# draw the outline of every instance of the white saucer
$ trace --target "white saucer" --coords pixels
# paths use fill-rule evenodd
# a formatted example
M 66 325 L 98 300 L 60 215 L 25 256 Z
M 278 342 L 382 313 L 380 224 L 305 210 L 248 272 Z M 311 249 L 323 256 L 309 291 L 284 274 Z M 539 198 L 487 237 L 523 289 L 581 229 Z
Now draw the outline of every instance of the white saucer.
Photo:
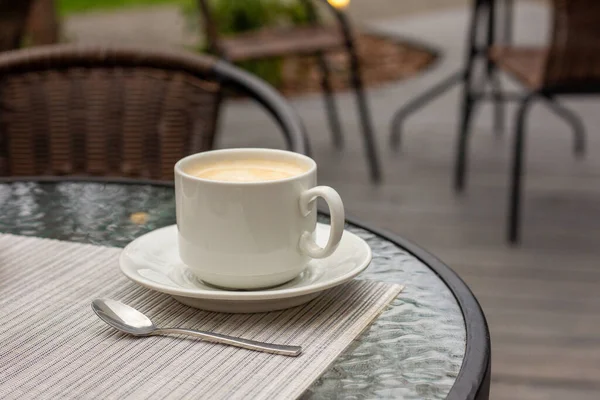
M 293 280 L 282 285 L 268 289 L 248 291 L 240 291 L 220 289 L 209 285 L 197 279 L 179 257 L 177 245 L 177 225 L 172 225 L 146 234 L 131 242 L 123 251 L 120 257 L 121 271 L 131 280 L 145 287 L 171 295 L 180 302 L 189 306 L 205 310 L 232 313 L 249 313 L 279 310 L 296 306 L 312 300 L 325 290 L 349 281 L 364 270 L 369 264 L 372 258 L 371 249 L 365 241 L 352 233 L 345 231 L 339 246 L 334 254 L 324 259 L 310 261 L 305 270 Z M 328 237 L 330 226 L 318 223 L 316 233 L 318 245 L 324 245 Z

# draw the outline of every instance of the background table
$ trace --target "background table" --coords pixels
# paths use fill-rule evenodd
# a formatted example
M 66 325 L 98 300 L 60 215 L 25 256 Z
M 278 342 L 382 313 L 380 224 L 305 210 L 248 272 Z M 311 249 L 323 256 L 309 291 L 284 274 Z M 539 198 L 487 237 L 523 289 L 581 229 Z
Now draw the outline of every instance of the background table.
M 406 285 L 405 290 L 382 315 L 309 390 L 304 398 L 370 398 L 379 397 L 401 399 L 485 399 L 489 398 L 490 350 L 489 332 L 479 305 L 467 287 L 453 271 L 428 253 L 398 237 L 381 233 L 350 221 L 346 227 L 367 241 L 373 250 L 373 262 L 359 278 L 396 282 Z M 0 232 L 111 246 L 122 247 L 135 238 L 154 229 L 175 223 L 174 191 L 169 184 L 110 182 L 50 182 L 9 182 L 0 184 Z M 132 218 L 132 214 L 141 212 L 146 214 Z M 327 215 L 319 215 L 322 222 L 327 220 Z

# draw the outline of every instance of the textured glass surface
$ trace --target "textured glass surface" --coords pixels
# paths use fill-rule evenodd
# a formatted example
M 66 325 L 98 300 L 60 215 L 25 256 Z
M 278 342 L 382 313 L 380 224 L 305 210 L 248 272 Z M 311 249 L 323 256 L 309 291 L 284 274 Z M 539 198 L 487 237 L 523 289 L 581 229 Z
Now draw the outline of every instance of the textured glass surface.
M 401 283 L 406 286 L 399 297 L 305 394 L 305 398 L 333 398 L 356 399 L 370 398 L 425 399 L 445 398 L 455 380 L 462 363 L 465 347 L 465 330 L 462 314 L 452 294 L 444 284 L 427 266 L 392 243 L 368 231 L 349 225 L 348 229 L 365 239 L 373 249 L 373 263 L 359 278 Z M 63 183 L 57 184 L 16 183 L 0 185 L 0 232 L 43 237 L 79 242 L 122 247 L 136 237 L 157 228 L 175 223 L 174 193 L 171 188 L 142 185 L 126 185 L 91 183 Z

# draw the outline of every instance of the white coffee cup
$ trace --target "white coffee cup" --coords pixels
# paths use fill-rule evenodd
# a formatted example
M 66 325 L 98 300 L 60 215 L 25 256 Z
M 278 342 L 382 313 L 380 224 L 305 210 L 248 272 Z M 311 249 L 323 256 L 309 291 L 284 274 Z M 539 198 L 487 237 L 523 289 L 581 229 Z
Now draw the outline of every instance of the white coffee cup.
M 176 207 L 180 258 L 199 279 L 216 286 L 235 289 L 257 289 L 275 286 L 291 280 L 304 270 L 311 258 L 323 258 L 333 254 L 341 239 L 344 227 L 344 210 L 341 198 L 334 189 L 324 186 L 316 186 L 317 165 L 311 158 L 292 152 L 267 149 L 228 149 L 201 153 L 189 156 L 179 161 L 175 166 Z M 236 182 L 204 179 L 190 174 L 199 166 L 230 160 L 261 159 L 277 162 L 288 162 L 302 167 L 303 173 L 283 179 L 247 182 Z M 316 197 L 322 197 L 328 204 L 331 216 L 331 227 L 328 242 L 323 248 L 315 243 L 316 216 Z

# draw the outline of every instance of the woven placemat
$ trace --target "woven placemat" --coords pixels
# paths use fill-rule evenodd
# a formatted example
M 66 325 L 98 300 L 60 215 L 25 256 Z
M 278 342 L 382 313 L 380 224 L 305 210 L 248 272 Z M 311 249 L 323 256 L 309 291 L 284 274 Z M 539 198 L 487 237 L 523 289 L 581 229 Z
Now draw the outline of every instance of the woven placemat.
M 186 399 L 190 398 L 239 399 L 296 398 L 318 378 L 332 362 L 378 315 L 401 290 L 401 286 L 379 282 L 356 280 L 329 290 L 306 305 L 283 311 L 255 314 L 227 314 L 201 311 L 180 304 L 168 296 L 137 286 L 121 275 L 117 264 L 121 249 L 10 235 L 0 235 L 0 398 L 73 399 L 101 398 L 106 399 Z M 150 316 L 157 325 L 207 330 L 257 340 L 303 346 L 303 354 L 296 358 L 266 354 L 177 336 L 137 338 L 119 333 L 100 321 L 90 308 L 90 301 L 99 297 L 117 299 L 133 306 Z

